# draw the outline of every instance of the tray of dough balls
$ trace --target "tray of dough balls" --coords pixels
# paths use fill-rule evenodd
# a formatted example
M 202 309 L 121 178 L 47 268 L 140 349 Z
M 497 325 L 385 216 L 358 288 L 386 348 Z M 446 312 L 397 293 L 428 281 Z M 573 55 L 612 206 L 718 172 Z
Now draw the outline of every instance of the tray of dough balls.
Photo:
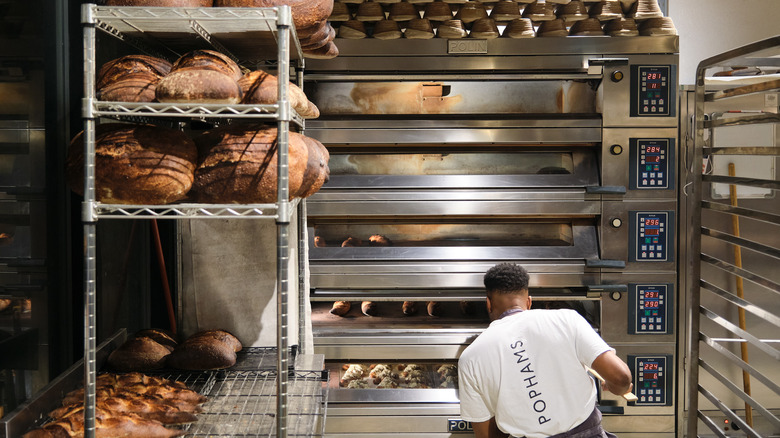
M 330 364 L 329 368 L 331 381 L 329 386 L 333 388 L 337 387 L 343 389 L 440 389 L 457 388 L 457 366 L 451 363 L 435 362 L 417 362 L 413 363 L 388 362 L 384 363 L 360 363 Z

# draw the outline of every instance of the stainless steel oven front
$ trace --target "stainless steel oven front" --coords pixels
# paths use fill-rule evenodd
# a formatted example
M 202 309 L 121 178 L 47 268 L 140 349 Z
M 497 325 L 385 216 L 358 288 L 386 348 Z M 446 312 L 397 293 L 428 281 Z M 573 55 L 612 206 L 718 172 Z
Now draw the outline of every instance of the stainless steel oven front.
M 457 384 L 451 373 L 460 353 L 488 324 L 481 279 L 487 268 L 504 261 L 520 263 L 529 270 L 536 306 L 551 308 L 569 307 L 581 312 L 631 366 L 639 401 L 630 404 L 609 394 L 599 394 L 607 428 L 625 437 L 671 437 L 675 435 L 677 248 L 677 37 L 580 38 L 488 41 L 487 54 L 448 55 L 446 40 L 371 42 L 340 41 L 341 56 L 331 61 L 308 61 L 306 92 L 322 111 L 320 119 L 307 122 L 306 133 L 321 140 L 331 152 L 331 180 L 307 202 L 312 319 L 316 353 L 324 353 L 332 374 L 326 434 L 332 437 L 442 437 L 469 434 L 469 425 L 459 419 Z M 412 365 L 428 373 L 422 382 L 403 378 Z M 335 301 L 350 302 L 350 310 L 340 316 L 330 312 Z M 384 381 L 384 368 L 397 380 Z

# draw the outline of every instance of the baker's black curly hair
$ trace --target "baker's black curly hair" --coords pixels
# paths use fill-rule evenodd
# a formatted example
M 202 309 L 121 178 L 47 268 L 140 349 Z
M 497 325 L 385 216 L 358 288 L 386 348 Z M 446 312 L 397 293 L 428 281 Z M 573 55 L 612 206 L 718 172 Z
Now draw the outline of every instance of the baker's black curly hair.
M 528 288 L 529 284 L 529 275 L 525 268 L 519 265 L 511 263 L 500 263 L 489 269 L 484 276 L 483 280 L 487 293 L 516 293 Z

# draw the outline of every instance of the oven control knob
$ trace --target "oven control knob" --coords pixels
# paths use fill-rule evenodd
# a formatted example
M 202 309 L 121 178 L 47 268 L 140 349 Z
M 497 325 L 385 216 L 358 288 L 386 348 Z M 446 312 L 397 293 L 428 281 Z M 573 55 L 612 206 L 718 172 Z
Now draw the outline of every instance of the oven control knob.
M 618 70 L 615 70 L 611 75 L 611 80 L 614 82 L 619 82 L 623 79 L 624 75 L 622 71 Z
M 619 155 L 623 152 L 623 148 L 622 146 L 618 144 L 615 144 L 610 147 L 610 153 L 613 155 Z
M 619 218 L 613 218 L 611 221 L 611 226 L 615 228 L 620 228 L 622 225 L 622 220 Z
M 610 298 L 615 301 L 618 301 L 622 298 L 622 294 L 621 293 L 617 291 L 614 291 L 610 293 Z

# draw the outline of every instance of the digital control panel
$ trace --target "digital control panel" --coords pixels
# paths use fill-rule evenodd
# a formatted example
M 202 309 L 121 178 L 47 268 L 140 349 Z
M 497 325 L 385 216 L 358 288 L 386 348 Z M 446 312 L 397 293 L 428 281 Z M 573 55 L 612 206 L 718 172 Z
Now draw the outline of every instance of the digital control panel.
M 673 323 L 671 319 L 673 314 L 673 297 L 674 293 L 673 284 L 629 284 L 629 307 L 628 334 L 667 334 L 672 333 Z
M 644 212 L 630 211 L 630 261 L 651 262 L 666 262 L 673 261 L 674 248 L 672 244 L 674 229 L 674 211 Z
M 633 405 L 640 406 L 670 406 L 672 401 L 672 356 L 666 355 L 646 355 L 638 356 L 628 355 L 628 363 L 634 377 L 634 392 L 638 399 Z
M 674 116 L 675 99 L 674 88 L 676 84 L 676 73 L 672 65 L 652 66 L 632 65 L 631 70 L 632 77 L 631 116 L 654 117 L 667 117 Z
M 674 162 L 674 154 L 675 144 L 673 138 L 643 139 L 631 138 L 629 143 L 630 149 L 630 169 L 629 173 L 631 189 L 646 190 L 666 190 L 674 188 L 674 173 L 669 171 L 674 168 L 669 164 Z

